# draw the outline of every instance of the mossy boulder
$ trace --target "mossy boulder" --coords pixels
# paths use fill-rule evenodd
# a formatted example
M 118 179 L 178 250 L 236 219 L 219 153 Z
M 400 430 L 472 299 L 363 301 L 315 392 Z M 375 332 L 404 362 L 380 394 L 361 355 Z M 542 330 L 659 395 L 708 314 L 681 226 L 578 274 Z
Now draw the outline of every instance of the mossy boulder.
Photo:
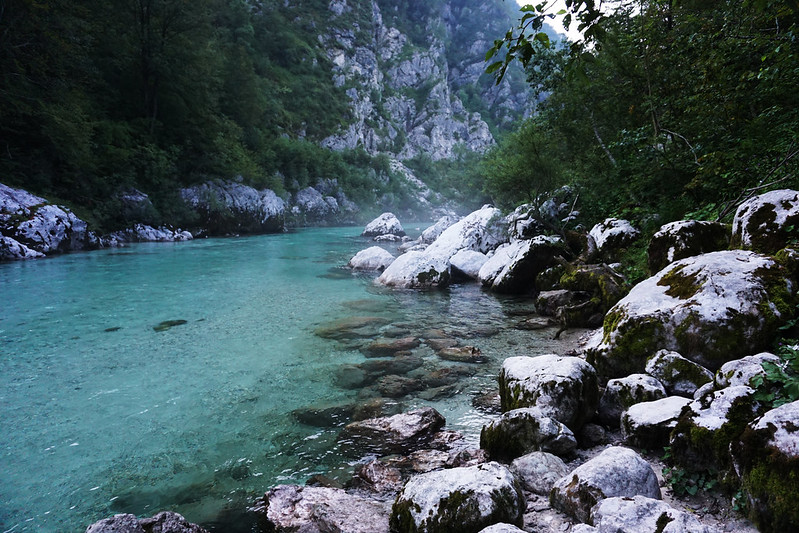
M 387 417 L 374 418 L 353 422 L 345 426 L 339 436 L 339 442 L 346 448 L 352 448 L 359 451 L 388 454 L 395 453 L 405 453 L 415 449 L 423 448 L 445 424 L 445 418 L 433 408 L 427 407 Z
M 704 385 L 713 381 L 713 373 L 702 366 L 681 356 L 679 353 L 666 350 L 660 350 L 647 361 L 645 369 L 648 374 L 654 377 L 663 384 L 669 394 L 692 398 L 697 389 Z
M 595 246 L 597 255 L 603 260 L 609 262 L 613 262 L 618 261 L 623 254 L 624 250 L 636 241 L 640 236 L 640 231 L 632 226 L 630 222 L 626 220 L 615 218 L 607 218 L 602 222 L 595 225 L 589 232 L 589 239 Z M 590 242 L 588 248 L 593 248 Z
M 758 352 L 771 344 L 779 327 L 792 318 L 797 300 L 794 281 L 787 276 L 787 271 L 771 258 L 747 251 L 735 250 L 710 253 L 677 261 L 654 276 L 638 284 L 606 314 L 601 332 L 594 336 L 586 348 L 586 358 L 602 376 L 612 378 L 643 372 L 648 356 L 662 349 L 672 350 L 712 371 L 719 369 L 725 362 Z
M 556 482 L 550 494 L 550 503 L 556 509 L 582 522 L 588 522 L 592 507 L 604 499 L 614 497 L 632 497 L 640 495 L 655 499 L 662 499 L 657 476 L 649 463 L 633 450 L 623 447 L 614 446 L 606 449 L 597 456 L 577 468 Z
M 509 461 L 534 451 L 544 451 L 560 456 L 568 456 L 572 455 L 577 446 L 576 438 L 570 429 L 560 422 L 545 415 L 536 408 L 520 408 L 506 412 L 497 420 L 491 422 L 483 427 L 480 436 L 480 446 L 488 455 L 490 459 Z
M 660 449 L 669 444 L 669 436 L 676 425 L 682 409 L 692 400 L 677 396 L 670 396 L 655 401 L 639 403 L 632 406 L 621 415 L 621 427 L 623 440 L 626 444 L 646 449 Z
M 659 271 L 675 261 L 711 252 L 724 250 L 729 247 L 730 237 L 730 227 L 725 224 L 707 221 L 685 220 L 668 223 L 663 226 L 653 235 L 648 247 L 648 264 L 650 272 L 654 273 Z
M 529 240 L 516 241 L 500 246 L 493 255 L 483 264 L 478 274 L 478 278 L 484 286 L 495 292 L 504 293 L 526 293 L 534 290 L 536 276 L 547 268 L 556 263 L 555 258 L 564 254 L 566 250 L 562 240 L 558 237 L 550 237 L 541 235 Z
M 731 246 L 752 250 L 768 254 L 774 253 L 783 248 L 792 240 L 799 236 L 799 192 L 794 190 L 787 190 L 783 189 L 768 192 L 751 199 L 740 205 L 736 212 L 733 222 Z
M 688 404 L 681 415 L 671 436 L 670 443 L 674 463 L 683 468 L 694 471 L 708 470 L 720 472 L 722 479 L 730 472 L 730 443 L 737 440 L 748 424 L 759 415 L 760 406 L 753 398 L 754 390 L 748 387 L 738 385 L 710 392 Z
M 754 386 L 752 381 L 755 376 L 765 376 L 765 370 L 763 367 L 763 363 L 767 362 L 779 365 L 783 363 L 779 356 L 767 352 L 745 357 L 725 363 L 716 373 L 714 379 L 715 387 L 719 389 L 737 385 Z
M 390 520 L 390 530 L 395 533 L 450 533 L 456 531 L 460 533 L 476 533 L 493 524 L 506 522 L 521 527 L 526 503 L 519 482 L 506 467 L 494 461 L 475 466 L 454 468 L 430 472 L 413 477 L 407 482 L 393 505 Z
M 658 400 L 667 396 L 666 390 L 658 380 L 651 376 L 644 374 L 633 374 L 626 377 L 609 380 L 601 397 L 599 405 L 598 414 L 601 422 L 611 428 L 619 427 L 621 414 L 626 410 L 636 404 Z
M 575 431 L 593 417 L 599 400 L 599 392 L 597 376 L 593 367 L 578 357 L 567 357 L 549 354 L 535 357 L 522 356 L 509 358 L 504 361 L 499 376 L 500 397 L 503 412 L 523 407 L 536 407 L 543 413 L 561 422 Z
M 736 471 L 740 474 L 742 487 L 747 495 L 750 519 L 755 523 L 760 531 L 766 533 L 794 531 L 799 523 L 799 432 L 799 400 L 773 409 L 748 426 L 737 443 L 733 443 L 732 450 Z

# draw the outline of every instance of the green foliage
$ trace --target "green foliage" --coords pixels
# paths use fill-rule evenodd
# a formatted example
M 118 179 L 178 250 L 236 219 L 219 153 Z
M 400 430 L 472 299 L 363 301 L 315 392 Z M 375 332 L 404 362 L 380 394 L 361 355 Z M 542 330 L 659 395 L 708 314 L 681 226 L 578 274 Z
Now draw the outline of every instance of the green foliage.
M 782 344 L 777 351 L 781 361 L 777 363 L 766 361 L 762 364 L 764 373 L 753 377 L 750 384 L 755 390 L 754 398 L 758 401 L 762 402 L 771 407 L 777 407 L 784 404 L 799 400 L 799 348 L 795 343 L 790 344 Z M 792 322 L 788 327 L 795 326 Z
M 700 492 L 715 490 L 718 486 L 718 473 L 708 470 L 693 471 L 676 466 L 667 466 L 662 469 L 662 473 L 665 481 L 671 488 L 674 495 L 679 496 L 693 496 Z M 670 447 L 666 447 L 664 455 L 662 458 L 667 463 L 671 461 L 672 456 Z

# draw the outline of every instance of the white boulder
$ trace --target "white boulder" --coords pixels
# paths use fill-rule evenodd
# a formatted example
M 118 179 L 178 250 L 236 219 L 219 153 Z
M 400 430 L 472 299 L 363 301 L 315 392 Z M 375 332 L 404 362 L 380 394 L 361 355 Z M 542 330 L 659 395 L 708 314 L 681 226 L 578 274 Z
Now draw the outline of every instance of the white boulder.
M 680 511 L 660 500 L 638 495 L 631 497 L 616 497 L 603 499 L 593 507 L 590 514 L 590 521 L 594 526 L 596 533 L 645 532 L 674 533 L 719 533 L 716 529 L 701 523 L 697 517 L 688 513 Z
M 681 356 L 679 353 L 667 350 L 660 350 L 647 361 L 645 369 L 648 374 L 654 377 L 663 384 L 669 394 L 683 396 L 687 398 L 692 398 L 696 390 L 705 384 L 713 381 L 713 373 L 702 366 Z
M 391 253 L 384 249 L 378 246 L 371 247 L 360 251 L 349 260 L 348 266 L 357 270 L 382 271 L 386 269 L 395 259 Z
M 753 250 L 763 253 L 773 253 L 785 247 L 790 240 L 796 236 L 796 228 L 799 223 L 799 191 L 783 189 L 771 191 L 750 199 L 739 206 L 734 217 L 732 232 L 732 246 Z
M 666 390 L 658 380 L 651 376 L 644 374 L 633 374 L 623 378 L 617 378 L 609 380 L 600 399 L 598 412 L 601 422 L 611 428 L 619 427 L 621 414 L 627 409 L 636 404 L 643 402 L 649 402 L 667 397 Z
M 393 213 L 387 212 L 382 214 L 373 220 L 367 225 L 361 235 L 374 237 L 382 235 L 395 235 L 400 237 L 405 235 L 405 232 L 398 218 Z
M 483 265 L 488 261 L 488 257 L 484 254 L 480 252 L 472 250 L 461 250 L 449 259 L 453 275 L 457 273 L 465 277 L 473 279 L 478 279 L 479 272 Z
M 659 449 L 669 444 L 669 435 L 676 426 L 682 410 L 693 400 L 677 396 L 671 396 L 654 401 L 638 403 L 632 406 L 623 413 L 620 421 L 623 439 L 626 444 L 646 449 Z

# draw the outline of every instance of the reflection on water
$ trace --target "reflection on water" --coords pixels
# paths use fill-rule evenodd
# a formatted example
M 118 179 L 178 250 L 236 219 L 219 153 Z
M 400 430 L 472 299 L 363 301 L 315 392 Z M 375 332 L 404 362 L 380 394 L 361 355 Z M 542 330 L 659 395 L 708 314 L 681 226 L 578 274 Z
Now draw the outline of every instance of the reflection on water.
M 448 428 L 463 431 L 475 445 L 489 409 L 473 408 L 473 399 L 495 389 L 498 367 L 506 356 L 564 351 L 566 342 L 549 340 L 554 331 L 530 332 L 513 328 L 533 306 L 528 299 L 496 298 L 467 283 L 445 291 L 407 292 L 374 287 L 371 276 L 354 274 L 342 267 L 353 254 L 368 245 L 355 228 L 325 228 L 280 235 L 206 240 L 175 244 L 142 244 L 127 249 L 75 254 L 44 260 L 0 265 L 0 359 L 0 448 L 3 454 L 0 482 L 0 531 L 83 531 L 88 523 L 121 511 L 147 516 L 168 508 L 217 531 L 250 531 L 253 527 L 244 511 L 249 503 L 275 483 L 302 483 L 316 473 L 344 481 L 361 457 L 339 447 L 335 437 L 346 422 L 431 404 L 447 418 Z M 485 361 L 478 364 L 447 361 L 436 355 L 441 346 L 475 346 Z M 366 357 L 368 344 L 410 337 L 419 340 L 390 357 Z

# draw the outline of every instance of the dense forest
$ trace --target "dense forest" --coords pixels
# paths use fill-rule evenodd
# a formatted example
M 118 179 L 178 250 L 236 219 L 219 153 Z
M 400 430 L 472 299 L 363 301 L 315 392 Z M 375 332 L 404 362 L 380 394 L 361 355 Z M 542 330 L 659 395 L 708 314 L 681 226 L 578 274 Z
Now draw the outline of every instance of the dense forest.
M 621 1 L 599 11 L 591 1 L 569 1 L 568 19 L 585 33 L 582 42 L 552 47 L 536 26 L 553 14 L 543 5 L 526 7 L 518 27 L 495 42 L 488 68 L 501 78 L 505 66 L 519 61 L 525 65 L 531 85 L 546 97 L 536 116 L 523 123 L 481 162 L 481 172 L 487 193 L 507 208 L 566 183 L 579 188 L 581 209 L 589 221 L 613 214 L 628 217 L 653 230 L 662 223 L 684 217 L 730 220 L 736 206 L 747 197 L 774 188 L 795 188 L 799 183 L 799 3 L 794 1 L 744 0 L 696 1 Z

